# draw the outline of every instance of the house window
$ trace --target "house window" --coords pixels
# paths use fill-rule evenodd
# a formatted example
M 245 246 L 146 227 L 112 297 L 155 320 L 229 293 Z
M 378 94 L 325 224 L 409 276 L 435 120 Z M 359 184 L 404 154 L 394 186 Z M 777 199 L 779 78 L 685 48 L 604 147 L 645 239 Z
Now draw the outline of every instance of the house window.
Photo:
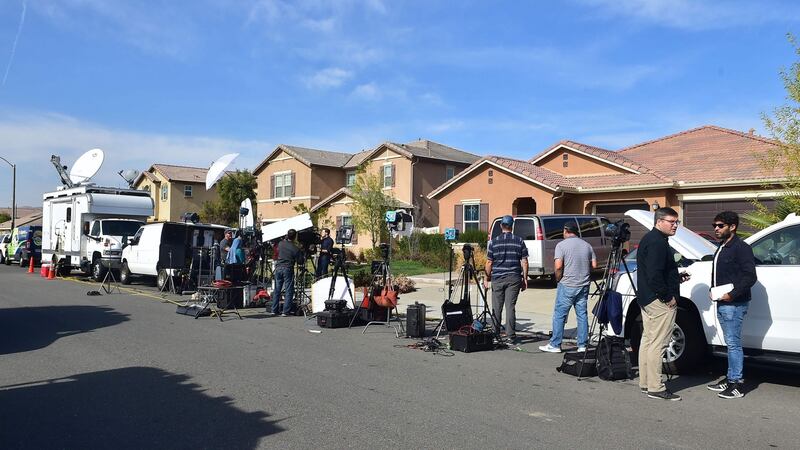
M 480 228 L 480 204 L 474 204 L 472 205 L 464 205 L 463 223 L 463 227 L 464 231 Z
M 389 164 L 383 166 L 383 187 L 388 188 L 393 186 L 393 165 Z
M 566 153 L 564 153 L 562 157 L 562 166 L 564 167 L 568 167 L 568 156 L 570 156 Z
M 286 173 L 282 174 L 275 175 L 275 187 L 274 198 L 278 198 L 287 197 L 291 196 L 291 173 Z
M 161 187 L 161 201 L 167 201 L 168 195 L 168 187 L 169 186 L 165 185 Z
M 147 185 L 143 186 L 142 190 L 149 193 L 150 191 L 151 193 L 151 187 L 150 185 Z
M 446 180 L 449 180 L 453 178 L 455 174 L 455 167 L 451 166 L 447 166 L 446 169 Z
M 356 171 L 347 171 L 346 174 L 346 187 L 350 188 L 354 186 L 356 182 Z
M 344 226 L 351 226 L 351 228 L 353 224 L 352 221 L 352 216 L 347 215 L 345 216 L 341 216 L 341 225 Z
M 184 197 L 192 197 L 192 186 L 190 185 L 184 185 Z

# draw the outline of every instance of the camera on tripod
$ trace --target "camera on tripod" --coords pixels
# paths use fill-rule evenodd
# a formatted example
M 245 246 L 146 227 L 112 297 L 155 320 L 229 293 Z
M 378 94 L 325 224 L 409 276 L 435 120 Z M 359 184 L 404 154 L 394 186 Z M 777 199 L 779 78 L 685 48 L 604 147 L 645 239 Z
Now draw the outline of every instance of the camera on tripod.
M 390 245 L 387 243 L 382 243 L 379 245 L 380 251 L 380 253 L 383 260 L 386 261 L 389 259 L 389 253 Z
M 468 262 L 472 260 L 474 253 L 474 248 L 469 244 L 464 244 L 462 248 L 463 253 L 465 261 L 466 262 Z
M 630 240 L 631 236 L 630 228 L 629 224 L 621 220 L 607 224 L 604 231 L 606 237 L 612 240 L 612 247 L 616 248 L 620 247 L 624 243 Z
M 342 225 L 337 231 L 335 243 L 338 244 L 351 244 L 354 233 L 354 227 L 350 225 Z

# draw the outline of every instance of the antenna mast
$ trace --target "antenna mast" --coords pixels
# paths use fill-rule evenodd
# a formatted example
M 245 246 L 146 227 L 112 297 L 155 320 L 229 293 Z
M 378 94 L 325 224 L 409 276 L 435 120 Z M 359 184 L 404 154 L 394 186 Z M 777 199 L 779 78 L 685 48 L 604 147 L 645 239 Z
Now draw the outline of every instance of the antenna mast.
M 56 155 L 51 155 L 51 162 L 55 167 L 61 179 L 62 183 L 69 188 L 75 187 L 75 185 L 70 178 L 66 170 L 66 167 L 61 165 L 60 157 Z

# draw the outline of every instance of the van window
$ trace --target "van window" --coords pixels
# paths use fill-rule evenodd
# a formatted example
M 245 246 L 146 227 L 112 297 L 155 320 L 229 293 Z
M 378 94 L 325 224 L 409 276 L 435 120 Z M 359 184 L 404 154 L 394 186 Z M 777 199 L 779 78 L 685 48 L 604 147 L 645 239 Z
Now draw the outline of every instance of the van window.
M 71 222 L 72 214 L 72 208 L 70 207 L 69 206 L 66 210 L 66 222 L 69 223 Z
M 493 224 L 491 232 L 490 239 L 493 239 L 500 235 L 502 232 L 500 225 L 500 220 L 495 220 L 494 224 Z
M 549 240 L 558 240 L 563 239 L 563 232 L 564 224 L 568 222 L 576 223 L 574 217 L 546 217 L 541 219 L 543 224 L 545 237 Z
M 535 227 L 533 219 L 516 219 L 514 223 L 513 233 L 518 236 L 524 240 L 535 240 L 536 238 Z
M 588 237 L 601 237 L 600 223 L 596 218 L 584 217 L 580 217 L 577 219 L 579 224 L 579 228 L 581 232 L 581 237 L 587 238 Z
M 92 236 L 99 236 L 100 234 L 100 222 L 94 222 L 90 234 Z

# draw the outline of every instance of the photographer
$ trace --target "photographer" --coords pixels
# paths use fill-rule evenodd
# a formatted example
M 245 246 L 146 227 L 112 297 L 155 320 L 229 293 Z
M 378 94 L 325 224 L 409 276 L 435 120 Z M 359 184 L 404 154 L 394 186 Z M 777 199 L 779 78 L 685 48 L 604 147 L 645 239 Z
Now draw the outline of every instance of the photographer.
M 317 279 L 327 275 L 334 245 L 334 241 L 330 236 L 330 228 L 323 228 L 322 231 L 323 232 L 320 244 L 319 256 L 315 275 Z
M 502 319 L 502 313 L 505 306 L 507 312 L 506 335 L 512 343 L 516 340 L 515 327 L 515 307 L 519 292 L 526 289 L 528 268 L 528 250 L 523 240 L 512 233 L 513 217 L 506 214 L 500 221 L 502 233 L 489 242 L 485 268 L 487 276 L 491 277 L 492 289 L 492 300 L 494 313 L 499 323 L 495 324 L 499 329 Z M 484 279 L 484 288 L 487 288 L 487 283 Z
M 283 317 L 290 315 L 294 297 L 294 263 L 300 264 L 305 263 L 300 250 L 294 242 L 296 238 L 297 234 L 296 230 L 290 229 L 287 233 L 286 239 L 281 241 L 277 246 L 277 258 L 274 272 L 275 282 L 275 288 L 271 310 L 272 315 L 278 315 L 283 288 L 285 287 L 286 296 L 285 294 L 283 311 L 281 315 Z

